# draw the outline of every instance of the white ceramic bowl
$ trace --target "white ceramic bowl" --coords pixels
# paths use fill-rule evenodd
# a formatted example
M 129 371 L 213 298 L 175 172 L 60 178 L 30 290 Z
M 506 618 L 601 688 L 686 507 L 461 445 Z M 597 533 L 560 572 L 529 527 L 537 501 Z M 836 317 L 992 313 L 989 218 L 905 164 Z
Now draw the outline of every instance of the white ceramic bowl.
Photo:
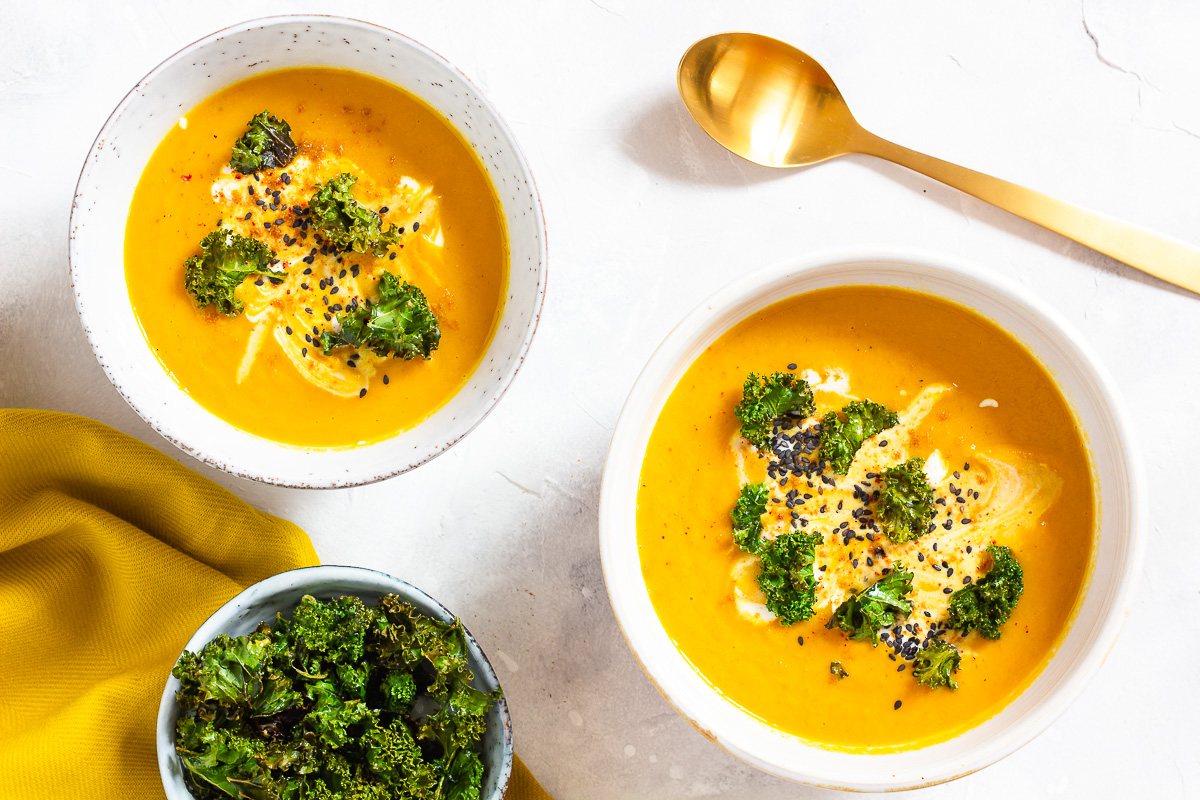
M 601 556 L 611 602 L 630 647 L 653 682 L 676 709 L 711 740 L 752 765 L 788 779 L 834 788 L 869 791 L 915 788 L 960 777 L 997 761 L 1033 739 L 1064 711 L 1098 669 L 1117 636 L 1126 613 L 1142 557 L 1145 522 L 1141 474 L 1119 400 L 1106 373 L 1080 339 L 1051 310 L 1008 283 L 973 267 L 925 254 L 865 253 L 816 254 L 738 279 L 705 301 L 675 328 L 651 358 L 631 392 L 615 430 L 605 470 L 599 516 Z M 810 290 L 845 285 L 899 286 L 943 297 L 975 310 L 1021 340 L 1048 368 L 1077 415 L 1093 460 L 1100 519 L 1095 564 L 1081 607 L 1063 643 L 1035 682 L 995 717 L 949 741 L 913 751 L 880 755 L 856 754 L 823 749 L 776 730 L 738 708 L 718 694 L 685 659 L 666 634 L 654 610 L 641 574 L 635 524 L 637 482 L 648 438 L 668 395 L 697 356 L 731 326 L 767 305 Z
M 344 487 L 381 480 L 414 468 L 445 451 L 474 428 L 501 397 L 523 361 L 540 314 L 546 273 L 546 240 L 540 202 L 529 168 L 511 132 L 485 97 L 458 69 L 429 49 L 396 32 L 364 22 L 325 16 L 284 16 L 238 24 L 193 43 L 152 70 L 123 99 L 102 128 L 86 160 L 76 190 L 70 224 L 70 258 L 72 282 L 82 323 L 99 362 L 121 395 L 154 429 L 192 456 L 238 476 L 299 488 Z M 480 156 L 500 198 L 510 243 L 508 295 L 498 329 L 478 369 L 454 398 L 422 423 L 384 441 L 354 448 L 318 449 L 288 446 L 249 434 L 217 418 L 190 398 L 161 367 L 145 341 L 127 296 L 123 259 L 125 222 L 136 185 L 152 153 L 179 117 L 222 88 L 256 74 L 295 66 L 331 66 L 359 71 L 396 84 L 423 100 L 452 122 Z
M 444 606 L 421 590 L 395 577 L 369 569 L 341 566 L 317 566 L 280 573 L 249 587 L 212 614 L 187 642 L 184 650 L 197 651 L 219 634 L 239 636 L 252 632 L 262 621 L 274 623 L 277 613 L 288 615 L 305 595 L 311 595 L 320 601 L 342 596 L 358 596 L 370 605 L 388 593 L 395 593 L 427 616 L 451 623 L 456 618 Z M 506 700 L 502 697 L 488 712 L 486 732 L 482 741 L 482 759 L 485 766 L 481 796 L 482 800 L 500 800 L 504 795 L 512 770 L 513 756 L 511 723 Z M 174 733 L 180 710 L 174 698 L 181 683 L 171 675 L 166 682 L 157 719 L 157 756 L 167 800 L 195 800 L 184 780 L 184 768 L 175 752 Z M 464 627 L 470 666 L 474 674 L 473 687 L 488 692 L 501 688 L 494 669 L 472 635 Z

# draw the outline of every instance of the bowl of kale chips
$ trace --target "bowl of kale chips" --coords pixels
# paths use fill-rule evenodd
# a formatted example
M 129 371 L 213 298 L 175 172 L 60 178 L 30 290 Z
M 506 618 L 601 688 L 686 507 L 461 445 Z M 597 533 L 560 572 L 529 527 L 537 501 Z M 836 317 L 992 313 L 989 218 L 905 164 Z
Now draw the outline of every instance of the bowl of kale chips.
M 475 640 L 456 617 L 422 590 L 389 575 L 356 567 L 322 566 L 285 572 L 249 587 L 213 614 L 189 640 L 164 688 L 158 719 L 157 744 L 160 771 L 168 800 L 335 800 L 500 800 L 509 780 L 513 758 L 510 717 L 495 672 Z

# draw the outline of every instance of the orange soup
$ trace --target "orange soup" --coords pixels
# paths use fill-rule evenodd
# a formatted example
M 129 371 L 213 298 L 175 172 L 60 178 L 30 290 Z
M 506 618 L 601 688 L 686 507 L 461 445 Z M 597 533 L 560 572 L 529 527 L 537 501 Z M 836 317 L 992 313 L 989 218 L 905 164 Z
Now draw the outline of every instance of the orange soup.
M 976 313 L 934 297 L 902 289 L 847 287 L 802 294 L 768 307 L 730 329 L 696 359 L 670 395 L 651 434 L 640 477 L 637 523 L 641 567 L 654 607 L 667 633 L 698 672 L 729 700 L 768 724 L 821 746 L 857 752 L 886 752 L 921 747 L 949 739 L 997 713 L 1033 681 L 1065 635 L 1089 576 L 1096 530 L 1091 462 L 1072 411 L 1045 369 L 1018 341 Z
M 344 447 L 379 440 L 416 425 L 452 398 L 480 363 L 500 319 L 507 282 L 508 246 L 499 200 L 480 159 L 447 120 L 405 90 L 366 75 L 328 68 L 299 68 L 264 74 L 225 88 L 187 113 L 163 140 L 146 167 L 134 194 L 125 234 L 125 270 L 130 299 L 148 343 L 167 372 L 202 406 L 235 426 L 268 439 L 299 446 Z M 265 150 L 291 135 L 285 146 L 238 170 L 235 147 Z M 249 251 L 256 253 L 257 272 L 244 272 Z M 323 226 L 340 226 L 344 241 Z M 277 126 L 255 131 L 255 120 Z

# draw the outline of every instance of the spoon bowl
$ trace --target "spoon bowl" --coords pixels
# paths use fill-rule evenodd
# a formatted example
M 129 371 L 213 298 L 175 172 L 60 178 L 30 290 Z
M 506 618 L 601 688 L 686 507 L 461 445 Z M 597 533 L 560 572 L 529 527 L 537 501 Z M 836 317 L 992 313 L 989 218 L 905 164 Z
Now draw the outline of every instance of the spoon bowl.
M 852 152 L 878 156 L 933 178 L 1175 285 L 1200 294 L 1200 250 L 1181 242 L 1061 201 L 1035 191 L 912 150 L 883 139 L 863 129 L 854 118 L 829 74 L 816 60 L 787 43 L 758 34 L 731 31 L 697 41 L 682 57 L 677 74 L 679 92 L 692 117 L 714 140 L 738 156 L 763 166 L 779 168 L 809 165 Z
M 690 113 L 710 136 L 733 153 L 762 166 L 781 168 L 812 164 L 854 151 L 862 132 L 829 74 L 816 60 L 785 42 L 754 33 L 730 33 L 709 37 L 694 44 L 685 54 L 678 68 L 678 88 Z

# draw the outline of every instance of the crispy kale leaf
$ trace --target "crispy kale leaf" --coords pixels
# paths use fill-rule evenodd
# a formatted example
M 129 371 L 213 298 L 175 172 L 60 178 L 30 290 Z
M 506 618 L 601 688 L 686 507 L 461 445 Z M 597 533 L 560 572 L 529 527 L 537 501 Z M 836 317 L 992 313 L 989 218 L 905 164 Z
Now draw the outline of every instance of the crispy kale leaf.
M 937 640 L 921 651 L 913 662 L 912 673 L 920 684 L 931 688 L 942 687 L 958 689 L 952 674 L 958 669 L 961 659 L 959 651 L 952 645 L 941 640 Z
M 882 530 L 892 542 L 901 543 L 918 538 L 930 530 L 935 512 L 934 493 L 924 472 L 925 459 L 914 457 L 901 464 L 884 470 L 882 474 L 884 485 L 877 504 L 876 517 Z
M 770 540 L 764 538 L 761 517 L 766 511 L 768 493 L 765 484 L 748 484 L 743 486 L 738 500 L 730 515 L 733 522 L 733 538 L 740 548 L 761 558 L 758 584 L 765 596 L 768 609 L 786 626 L 811 617 L 816 598 L 817 578 L 814 571 L 816 547 L 822 540 L 821 535 L 789 532 Z
M 819 534 L 793 531 L 778 535 L 775 539 L 762 541 L 758 553 L 762 561 L 758 584 L 765 596 L 768 609 L 777 616 L 782 624 L 789 625 L 810 618 L 813 613 L 818 582 L 814 569 L 817 545 L 823 540 Z
M 412 709 L 417 692 L 416 684 L 412 673 L 388 670 L 380 683 L 380 693 L 382 697 L 382 708 L 389 711 L 404 713 Z
M 912 603 L 906 597 L 913 591 L 912 582 L 913 574 L 897 564 L 892 572 L 867 588 L 853 595 L 838 606 L 826 627 L 831 629 L 836 625 L 854 640 L 871 641 L 873 645 L 877 644 L 877 630 L 895 624 L 897 617 L 906 617 L 912 610 Z
M 382 256 L 388 252 L 388 248 L 400 241 L 402 234 L 394 224 L 384 228 L 378 213 L 355 199 L 350 191 L 359 178 L 349 173 L 343 173 L 318 187 L 309 200 L 308 206 L 316 232 L 325 240 L 343 251 L 351 251 Z
M 377 300 L 369 305 L 358 305 L 337 314 L 339 331 L 326 330 L 321 333 L 320 342 L 323 352 L 328 356 L 335 348 L 350 347 L 359 350 L 368 349 L 381 356 L 389 355 L 407 360 L 417 357 L 429 358 L 440 342 L 441 334 L 438 321 L 420 289 L 401 280 L 390 272 L 380 272 L 379 292 Z
M 763 528 L 761 517 L 766 511 L 768 492 L 764 483 L 742 485 L 736 505 L 730 513 L 733 523 L 733 538 L 740 548 L 751 553 L 757 553 L 762 538 Z
M 830 673 L 836 677 L 839 681 L 849 676 L 849 674 L 843 667 L 840 661 L 834 661 L 830 663 Z
M 297 148 L 291 137 L 291 130 L 288 123 L 273 116 L 265 110 L 252 118 L 247 124 L 248 131 L 234 143 L 230 165 L 234 170 L 247 175 L 265 169 L 286 167 L 297 155 Z
M 987 575 L 975 583 L 957 591 L 951 597 L 947 624 L 964 636 L 974 630 L 987 639 L 999 639 L 1001 634 L 1000 626 L 1008 620 L 1023 591 L 1023 570 L 1008 547 L 993 545 L 986 551 L 992 556 L 993 564 Z
M 775 372 L 769 376 L 762 376 L 751 372 L 744 383 L 742 399 L 734 413 L 741 422 L 741 435 L 760 450 L 769 450 L 775 421 L 781 416 L 792 415 L 803 417 L 811 415 L 815 410 L 813 395 L 807 383 L 792 373 Z
M 243 304 L 235 292 L 245 279 L 254 274 L 261 274 L 275 282 L 283 280 L 287 276 L 282 272 L 272 271 L 270 267 L 275 255 L 264 243 L 238 234 L 231 229 L 219 228 L 201 240 L 202 255 L 190 257 L 185 263 L 185 288 L 200 308 L 212 304 L 225 316 L 235 316 L 243 310 Z
M 895 412 L 869 400 L 853 401 L 843 408 L 844 421 L 833 412 L 828 412 L 822 421 L 820 458 L 826 462 L 839 474 L 845 475 L 864 440 L 899 423 L 899 417 Z
M 243 637 L 220 636 L 198 653 L 184 653 L 172 673 L 182 682 L 176 698 L 185 712 L 176 727 L 176 746 L 191 792 L 201 800 L 478 800 L 484 769 L 478 750 L 487 728 L 486 715 L 500 693 L 485 694 L 471 686 L 466 636 L 461 624 L 430 619 L 392 594 L 370 608 L 354 597 L 322 602 L 305 596 L 292 614 Z
M 302 701 L 300 695 L 291 685 L 287 677 L 273 666 L 269 657 L 270 636 L 262 633 L 256 633 L 249 636 L 233 638 L 221 634 L 198 653 L 185 652 L 172 672 L 182 683 L 176 698 L 185 710 L 201 712 L 205 717 L 214 718 L 219 707 L 232 705 L 236 709 L 226 709 L 227 715 L 235 710 L 238 716 L 270 716 L 296 706 Z

